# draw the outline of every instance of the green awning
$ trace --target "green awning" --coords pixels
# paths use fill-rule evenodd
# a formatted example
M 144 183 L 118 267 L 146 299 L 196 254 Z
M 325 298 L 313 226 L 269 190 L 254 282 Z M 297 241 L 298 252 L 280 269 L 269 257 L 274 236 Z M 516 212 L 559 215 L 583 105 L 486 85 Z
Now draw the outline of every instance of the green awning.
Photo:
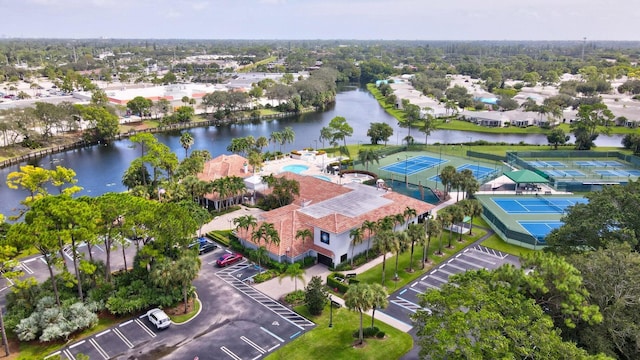
M 503 174 L 516 183 L 548 183 L 549 181 L 545 178 L 538 174 L 532 171 L 528 170 L 518 170 L 516 171 L 506 172 Z

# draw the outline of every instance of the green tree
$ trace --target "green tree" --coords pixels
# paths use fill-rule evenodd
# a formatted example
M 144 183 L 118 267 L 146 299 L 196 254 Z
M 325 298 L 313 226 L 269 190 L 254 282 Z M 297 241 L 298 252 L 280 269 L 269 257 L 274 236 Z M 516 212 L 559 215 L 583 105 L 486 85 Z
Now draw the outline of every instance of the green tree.
M 413 265 L 414 247 L 416 242 L 420 244 L 425 244 L 426 240 L 426 235 L 425 228 L 421 225 L 416 223 L 408 224 L 407 233 L 411 243 L 410 256 L 409 273 L 413 272 Z
M 576 139 L 576 148 L 579 150 L 589 150 L 594 146 L 594 142 L 601 132 L 607 135 L 611 132 L 610 126 L 614 116 L 613 114 L 604 103 L 597 103 L 592 105 L 581 104 L 578 109 L 577 119 L 570 125 Z
M 445 198 L 448 198 L 449 193 L 451 189 L 454 179 L 456 175 L 456 168 L 450 165 L 448 165 L 444 167 L 439 175 L 440 179 L 440 181 L 442 184 L 445 191 Z
M 305 290 L 305 303 L 308 310 L 310 314 L 316 316 L 321 314 L 325 306 L 328 302 L 328 292 L 320 276 L 313 276 Z
M 353 132 L 353 128 L 348 124 L 346 118 L 338 116 L 333 118 L 329 123 L 328 126 L 331 132 L 331 143 L 337 144 L 339 140 L 343 141 L 343 145 L 347 147 L 346 138 L 352 136 Z
M 510 268 L 505 273 L 517 271 L 519 275 L 513 278 L 507 277 L 500 271 L 491 272 L 484 270 L 467 272 L 451 276 L 448 283 L 437 289 L 429 290 L 423 295 L 420 304 L 426 309 L 417 311 L 413 318 L 417 324 L 421 358 L 446 359 L 496 359 L 500 358 L 591 359 L 606 359 L 602 356 L 591 356 L 571 342 L 564 342 L 548 316 L 544 313 L 543 308 L 519 292 L 518 282 L 526 276 L 522 270 L 517 270 Z
M 387 229 L 379 229 L 376 234 L 374 245 L 378 251 L 382 254 L 383 258 L 382 267 L 382 277 L 381 284 L 385 285 L 384 284 L 385 280 L 386 266 L 386 258 L 388 253 L 395 250 L 396 246 L 397 240 L 392 231 Z
M 433 218 L 428 217 L 425 221 L 426 244 L 424 244 L 422 260 L 422 269 L 425 269 L 426 262 L 430 262 L 428 258 L 428 254 L 430 243 L 432 237 L 438 237 L 442 232 L 441 223 Z
M 349 231 L 349 236 L 351 239 L 351 246 L 352 250 L 351 259 L 351 268 L 353 268 L 354 254 L 355 247 L 360 244 L 364 241 L 362 229 L 360 228 L 354 228 Z
M 152 101 L 141 96 L 138 96 L 126 103 L 127 108 L 130 109 L 133 114 L 143 117 L 149 112 L 152 105 Z
M 351 285 L 345 294 L 344 298 L 346 307 L 350 310 L 359 312 L 360 316 L 359 335 L 359 343 L 363 344 L 363 313 L 372 309 L 375 301 L 374 295 L 370 285 L 362 283 L 356 283 L 358 284 Z
M 389 139 L 393 134 L 393 128 L 386 123 L 371 123 L 366 135 L 371 139 L 371 145 L 377 145 L 381 140 L 386 145 Z
M 87 106 L 77 105 L 82 118 L 90 123 L 90 130 L 86 133 L 89 134 L 89 139 L 95 141 L 106 141 L 114 138 L 119 133 L 119 118 L 110 112 L 106 108 L 99 106 Z
M 366 258 L 369 259 L 369 250 L 371 247 L 371 240 L 375 231 L 377 227 L 377 223 L 373 221 L 368 220 L 364 220 L 361 226 L 362 230 L 368 232 L 368 236 L 366 237 L 367 241 L 367 243 Z
M 569 141 L 569 136 L 565 134 L 565 132 L 560 128 L 554 128 L 547 136 L 547 140 L 549 144 L 553 145 L 555 150 L 557 150 L 559 145 L 562 145 Z
M 391 250 L 395 252 L 395 262 L 394 281 L 397 281 L 399 278 L 398 273 L 399 255 L 411 240 L 406 230 L 402 230 L 394 233 L 396 241 L 393 244 Z
M 376 309 L 385 309 L 388 305 L 388 295 L 384 287 L 379 284 L 375 283 L 373 284 L 368 284 L 371 288 L 372 296 L 373 297 L 372 302 L 372 314 L 371 318 L 372 318 L 371 326 L 373 329 L 374 325 L 375 313 Z
M 194 142 L 195 142 L 193 137 L 190 133 L 185 131 L 181 134 L 180 141 L 181 146 L 185 149 L 185 157 L 189 156 L 188 155 L 188 150 L 193 146 Z
M 184 303 L 184 313 L 188 313 L 188 296 L 191 288 L 192 281 L 196 278 L 201 266 L 201 262 L 197 254 L 190 252 L 184 252 L 176 261 L 169 258 L 164 258 L 155 264 L 151 271 L 151 279 L 156 285 L 166 289 L 169 288 L 179 288 L 182 292 Z
M 403 111 L 402 121 L 398 124 L 402 127 L 406 127 L 408 129 L 407 138 L 411 138 L 411 128 L 416 122 L 420 120 L 420 108 L 416 105 L 411 103 L 406 99 L 402 99 Z
M 366 170 L 368 171 L 368 167 L 370 163 L 376 162 L 378 165 L 380 156 L 378 152 L 372 149 L 365 149 L 361 151 L 359 151 L 358 156 L 360 162 L 364 165 Z
M 304 278 L 305 270 L 300 267 L 300 263 L 293 263 L 288 265 L 286 270 L 279 276 L 279 282 L 281 283 L 282 279 L 288 277 L 294 281 L 294 291 L 298 292 L 297 291 L 297 281 L 300 280 L 304 285 L 305 281 L 305 276 Z
M 436 122 L 435 118 L 430 114 L 428 112 L 423 119 L 422 123 L 418 128 L 419 131 L 425 134 L 425 145 L 428 145 L 428 137 L 433 131 L 437 129 Z

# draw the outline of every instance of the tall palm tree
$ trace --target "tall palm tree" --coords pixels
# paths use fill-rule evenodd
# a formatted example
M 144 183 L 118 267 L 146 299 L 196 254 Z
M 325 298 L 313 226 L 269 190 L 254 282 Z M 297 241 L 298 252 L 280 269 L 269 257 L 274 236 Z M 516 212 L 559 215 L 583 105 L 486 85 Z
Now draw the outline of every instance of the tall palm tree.
M 295 133 L 292 127 L 287 126 L 282 131 L 282 140 L 283 145 L 286 143 L 292 144 L 294 142 L 295 138 Z
M 451 216 L 448 210 L 447 209 L 449 208 L 445 208 L 441 210 L 437 213 L 437 218 L 440 224 L 442 231 L 440 232 L 439 243 L 438 255 L 442 255 L 443 254 L 442 247 L 442 238 L 444 231 L 445 228 L 450 225 L 451 221 Z
M 409 237 L 411 244 L 410 252 L 410 256 L 409 273 L 413 272 L 413 265 L 414 247 L 416 242 L 420 243 L 424 243 L 426 238 L 426 233 L 425 229 L 422 225 L 418 224 L 410 224 L 407 229 L 407 233 Z
M 360 314 L 359 343 L 363 344 L 363 313 L 371 309 L 374 305 L 375 299 L 370 284 L 358 283 L 350 286 L 344 297 L 346 307 L 353 311 L 358 311 Z
M 261 268 L 261 262 L 267 262 L 269 258 L 268 251 L 265 246 L 258 246 L 260 247 L 256 248 L 255 253 L 256 259 L 258 263 L 258 267 Z
M 351 266 L 353 269 L 354 253 L 355 247 L 363 242 L 364 238 L 363 237 L 363 233 L 361 228 L 353 228 L 355 229 L 351 229 L 349 235 L 351 239 L 352 254 L 351 255 Z
M 379 164 L 379 157 L 380 159 L 378 152 L 372 149 L 363 149 L 365 150 L 359 152 L 358 155 L 359 161 L 364 165 L 366 170 L 368 171 L 368 167 L 370 163 L 377 162 L 375 163 Z
M 416 217 L 417 213 L 416 210 L 408 206 L 404 209 L 403 214 L 403 216 L 407 225 L 406 229 L 407 227 L 408 229 L 408 223 L 410 219 Z
M 456 173 L 456 168 L 450 165 L 444 167 L 439 175 L 440 179 L 441 184 L 442 183 L 444 189 L 445 195 L 444 193 L 446 199 L 451 189 L 451 186 Z
M 395 232 L 395 237 L 396 241 L 393 245 L 393 251 L 395 251 L 395 265 L 394 280 L 398 280 L 398 271 L 399 255 L 401 251 L 405 248 L 410 241 L 409 236 L 406 230 L 402 230 L 404 231 Z
M 377 283 L 375 284 L 370 284 L 372 295 L 373 300 L 372 313 L 371 319 L 372 319 L 371 326 L 373 329 L 374 323 L 375 313 L 376 309 L 380 308 L 384 309 L 388 304 L 388 295 L 384 287 Z
M 282 279 L 286 277 L 291 278 L 294 282 L 294 291 L 297 291 L 297 280 L 300 280 L 305 285 L 305 276 L 304 278 L 305 271 L 301 268 L 299 263 L 294 263 L 289 265 L 284 273 L 279 276 L 279 281 L 281 284 Z
M 428 253 L 430 245 L 431 238 L 439 236 L 441 233 L 441 225 L 437 220 L 428 218 L 425 222 L 426 242 L 425 246 L 423 249 L 422 265 L 422 269 L 426 268 L 425 267 L 425 263 L 429 261 L 428 257 Z
M 361 227 L 363 230 L 367 230 L 368 234 L 367 239 L 367 243 L 366 256 L 367 260 L 369 259 L 368 255 L 370 247 L 371 239 L 374 232 L 376 230 L 377 224 L 376 222 L 368 220 L 366 220 L 362 223 Z
M 464 210 L 461 206 L 456 204 L 456 205 L 451 206 L 451 210 L 452 224 L 461 224 L 464 220 L 465 214 Z M 462 232 L 460 228 L 459 230 L 459 237 L 458 241 L 462 243 Z M 452 225 L 451 228 L 451 232 L 453 228 L 453 226 Z M 451 244 L 449 244 L 449 247 L 451 247 Z
M 184 313 L 188 313 L 188 296 L 189 290 L 192 286 L 192 281 L 196 278 L 201 267 L 201 260 L 196 254 L 188 254 L 180 257 L 175 263 L 175 267 L 173 270 L 171 275 L 180 286 L 183 292 L 184 306 Z
M 427 113 L 425 118 L 423 119 L 423 123 L 419 126 L 418 130 L 423 133 L 425 134 L 425 145 L 428 145 L 428 137 L 432 132 L 432 131 L 436 130 L 436 124 L 435 119 L 432 115 Z
M 387 254 L 395 249 L 396 238 L 391 230 L 384 229 L 376 233 L 376 237 L 374 245 L 379 252 L 383 254 L 382 271 L 382 284 L 383 286 L 385 281 L 386 263 L 386 258 Z
M 274 145 L 274 154 L 275 152 L 275 146 L 276 144 L 280 144 L 282 141 L 282 137 L 283 137 L 282 133 L 277 131 L 273 131 L 270 135 L 270 140 Z
M 188 151 L 194 143 L 194 139 L 192 135 L 188 132 L 187 133 L 186 131 L 181 134 L 180 141 L 181 146 L 185 149 L 185 157 L 187 157 L 188 153 Z
M 469 235 L 473 236 L 473 219 L 476 217 L 481 215 L 483 211 L 482 205 L 478 201 L 474 199 L 468 199 L 459 203 L 465 210 L 465 214 L 471 217 L 470 226 L 470 231 Z
M 394 231 L 395 229 L 395 228 L 403 224 L 404 224 L 405 220 L 404 214 L 402 213 L 398 213 L 393 215 L 392 215 L 394 223 Z
M 249 214 L 245 215 L 244 215 L 234 218 L 233 222 L 236 226 L 236 230 L 243 229 L 247 232 L 248 232 L 249 228 L 250 228 L 254 229 L 257 225 L 257 220 L 253 215 Z
M 295 239 L 301 240 L 301 241 L 303 245 L 305 244 L 307 240 L 313 240 L 314 234 L 313 236 L 313 232 L 310 229 L 306 228 L 302 229 L 297 230 L 295 235 Z

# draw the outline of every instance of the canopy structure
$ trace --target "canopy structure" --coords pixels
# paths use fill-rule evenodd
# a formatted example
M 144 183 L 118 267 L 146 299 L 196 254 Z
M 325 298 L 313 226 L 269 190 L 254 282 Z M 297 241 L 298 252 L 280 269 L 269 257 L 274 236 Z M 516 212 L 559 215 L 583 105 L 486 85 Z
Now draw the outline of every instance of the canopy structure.
M 515 184 L 515 182 L 503 174 L 502 176 L 501 176 L 486 183 L 487 185 L 491 186 L 491 188 L 495 190 L 495 189 L 499 188 L 503 185 L 508 184 Z
M 532 171 L 528 170 L 518 170 L 516 171 L 506 172 L 503 174 L 517 184 L 525 183 L 529 183 L 533 184 L 538 183 L 548 183 L 549 181 L 545 178 L 538 174 Z

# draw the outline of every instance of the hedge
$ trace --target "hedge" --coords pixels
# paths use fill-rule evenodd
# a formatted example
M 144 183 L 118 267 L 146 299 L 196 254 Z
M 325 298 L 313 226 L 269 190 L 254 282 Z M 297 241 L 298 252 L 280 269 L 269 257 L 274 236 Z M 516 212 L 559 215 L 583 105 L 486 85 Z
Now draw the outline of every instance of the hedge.
M 341 273 L 332 273 L 327 276 L 327 285 L 332 289 L 336 289 L 340 292 L 345 294 L 349 287 L 350 286 L 338 280 L 336 280 L 336 276 L 343 279 L 347 278 Z

